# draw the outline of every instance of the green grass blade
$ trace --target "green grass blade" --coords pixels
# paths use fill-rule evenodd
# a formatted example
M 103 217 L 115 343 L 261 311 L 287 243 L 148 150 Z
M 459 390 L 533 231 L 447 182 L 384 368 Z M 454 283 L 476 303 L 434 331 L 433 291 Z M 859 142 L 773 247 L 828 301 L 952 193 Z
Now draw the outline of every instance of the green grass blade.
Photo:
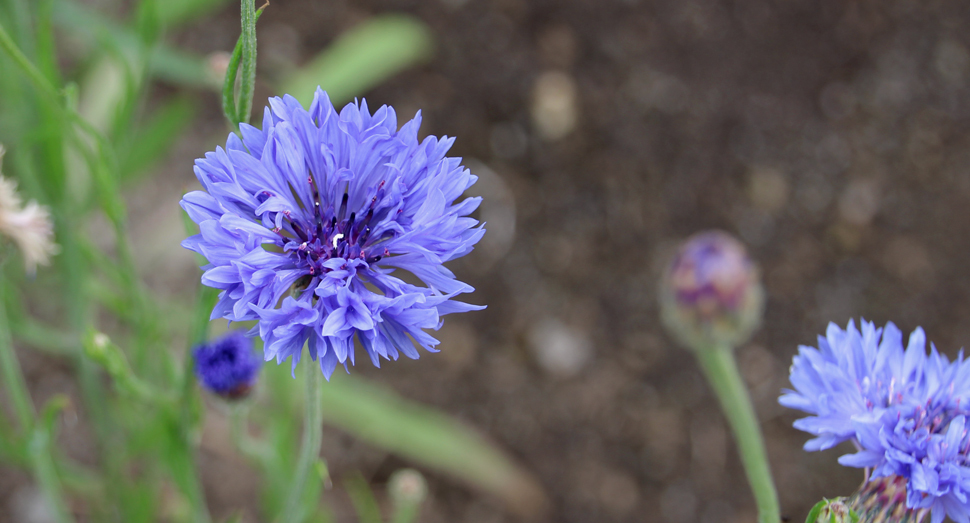
M 165 0 L 155 3 L 156 15 L 160 23 L 169 27 L 190 22 L 194 20 L 205 16 L 212 13 L 230 1 L 228 0 Z
M 543 490 L 530 475 L 511 460 L 506 454 L 487 442 L 476 433 L 437 411 L 408 401 L 364 381 L 350 376 L 338 375 L 322 388 L 325 420 L 375 445 L 445 473 L 500 496 L 515 510 L 521 513 L 536 514 L 543 511 L 547 502 Z
M 824 499 L 814 505 L 810 511 L 806 519 L 805 523 L 816 523 L 816 522 L 823 507 L 827 504 L 828 500 Z
M 292 95 L 305 105 L 309 104 L 318 85 L 327 91 L 333 103 L 340 104 L 357 96 L 409 66 L 429 60 L 433 51 L 433 40 L 431 32 L 421 21 L 405 15 L 381 15 L 364 22 L 338 38 L 333 44 L 280 84 L 278 91 Z
M 90 46 L 98 45 L 99 39 L 107 38 L 113 41 L 112 48 L 135 50 L 142 45 L 142 39 L 134 32 L 105 17 L 96 11 L 71 0 L 54 0 L 54 23 L 80 41 L 81 45 Z M 217 78 L 212 74 L 205 58 L 185 52 L 159 42 L 152 48 L 149 62 L 151 76 L 175 84 L 191 87 L 217 88 L 221 79 Z M 164 5 L 168 2 L 159 2 L 155 5 Z
M 123 156 L 119 160 L 119 170 L 123 181 L 148 169 L 168 152 L 183 132 L 193 120 L 196 113 L 194 105 L 189 98 L 181 97 L 167 103 L 155 111 L 148 121 L 133 133 L 133 137 L 122 152 Z
M 350 498 L 358 517 L 359 523 L 382 523 L 381 512 L 375 496 L 368 483 L 358 471 L 344 480 L 344 486 Z

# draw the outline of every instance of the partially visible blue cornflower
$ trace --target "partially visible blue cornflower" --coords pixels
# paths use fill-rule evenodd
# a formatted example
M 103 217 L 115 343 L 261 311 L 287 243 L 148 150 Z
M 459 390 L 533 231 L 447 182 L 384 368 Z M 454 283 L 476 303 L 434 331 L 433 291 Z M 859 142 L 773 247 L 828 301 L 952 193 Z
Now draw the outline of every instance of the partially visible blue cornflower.
M 354 363 L 355 338 L 377 366 L 380 358 L 419 357 L 414 343 L 432 352 L 438 341 L 424 331 L 439 328 L 444 314 L 482 309 L 452 299 L 474 289 L 456 279 L 443 263 L 469 253 L 485 232 L 476 220 L 467 216 L 479 206 L 480 197 L 456 201 L 477 179 L 455 158 L 445 156 L 454 139 L 429 137 L 419 142 L 420 113 L 398 130 L 395 110 L 384 105 L 372 115 L 363 101 L 336 112 L 325 92 L 318 89 L 308 111 L 290 96 L 270 99 L 261 130 L 241 123 L 241 139 L 230 133 L 225 149 L 219 148 L 196 161 L 195 173 L 205 190 L 187 193 L 180 204 L 200 227 L 201 234 L 186 239 L 182 245 L 208 259 L 202 283 L 223 290 L 211 316 L 237 321 L 257 320 L 266 360 L 291 358 L 294 370 L 305 343 L 327 379 L 338 364 Z
M 200 345 L 193 349 L 196 375 L 205 388 L 221 396 L 231 399 L 238 399 L 247 395 L 257 379 L 259 371 L 263 363 L 254 352 L 252 340 L 239 331 L 231 331 L 223 336 L 206 344 Z
M 858 452 L 842 456 L 839 461 L 842 465 L 872 469 L 871 478 L 903 478 L 906 483 L 906 507 L 914 511 L 925 509 L 932 510 L 931 523 L 940 523 L 946 515 L 960 523 L 970 522 L 970 438 L 967 416 L 970 405 L 970 360 L 964 360 L 962 352 L 952 363 L 933 346 L 927 355 L 925 334 L 920 327 L 913 331 L 904 350 L 901 331 L 891 322 L 882 330 L 863 320 L 861 332 L 850 320 L 846 330 L 830 323 L 825 337 L 818 337 L 818 348 L 801 346 L 791 368 L 791 380 L 794 390 L 786 390 L 779 400 L 782 405 L 812 414 L 795 422 L 795 427 L 817 436 L 805 444 L 805 450 L 824 450 L 849 439 L 856 444 Z

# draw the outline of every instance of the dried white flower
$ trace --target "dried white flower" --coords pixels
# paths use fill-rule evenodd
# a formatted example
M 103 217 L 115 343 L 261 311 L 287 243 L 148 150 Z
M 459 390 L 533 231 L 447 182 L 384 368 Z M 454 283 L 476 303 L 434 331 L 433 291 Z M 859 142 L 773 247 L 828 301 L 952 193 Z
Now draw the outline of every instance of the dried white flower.
M 37 265 L 49 265 L 50 257 L 58 252 L 58 247 L 53 241 L 53 228 L 48 209 L 31 200 L 24 206 L 16 190 L 16 181 L 0 176 L 0 233 L 12 239 L 22 251 L 27 272 L 34 275 Z M 0 168 L 5 150 L 0 144 Z

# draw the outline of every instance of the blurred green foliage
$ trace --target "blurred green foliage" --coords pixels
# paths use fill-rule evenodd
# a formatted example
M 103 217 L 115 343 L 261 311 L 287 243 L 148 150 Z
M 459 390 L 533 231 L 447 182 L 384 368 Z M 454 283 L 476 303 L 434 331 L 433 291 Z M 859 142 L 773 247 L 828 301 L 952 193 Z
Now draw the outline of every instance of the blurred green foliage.
M 207 338 L 215 290 L 199 286 L 195 305 L 166 302 L 153 295 L 139 276 L 128 237 L 128 210 L 121 187 L 149 174 L 195 120 L 199 105 L 221 89 L 223 79 L 211 69 L 208 58 L 168 45 L 164 33 L 225 7 L 228 0 L 144 0 L 132 3 L 125 20 L 75 0 L 0 0 L 0 141 L 8 151 L 2 174 L 17 179 L 23 196 L 50 207 L 61 254 L 32 280 L 24 273 L 13 246 L 0 240 L 0 360 L 5 398 L 12 412 L 0 412 L 0 467 L 18 467 L 31 473 L 58 523 L 83 519 L 98 522 L 211 521 L 195 458 L 207 409 L 194 379 L 187 348 Z M 320 398 L 327 423 L 415 463 L 434 469 L 500 496 L 519 508 L 542 501 L 542 493 L 530 476 L 499 450 L 450 417 L 413 403 L 360 379 L 341 376 L 323 386 Z M 433 47 L 431 32 L 419 20 L 384 14 L 353 28 L 279 85 L 305 102 L 319 84 L 338 102 L 357 96 L 399 71 L 429 58 Z M 296 464 L 304 378 L 292 379 L 288 368 L 268 365 L 255 399 L 230 407 L 235 445 L 262 477 L 262 501 L 267 521 L 281 509 Z M 20 369 L 15 348 L 37 350 L 70 366 L 78 382 L 79 399 L 58 396 L 36 409 Z M 55 444 L 59 413 L 66 409 L 84 418 L 96 454 L 83 463 L 67 457 Z M 317 461 L 309 474 L 303 513 L 313 521 L 332 521 L 318 493 L 331 483 L 325 462 Z M 341 482 L 357 505 L 362 521 L 379 521 L 382 514 L 366 481 L 360 476 Z M 403 523 L 416 516 L 415 506 L 392 502 L 393 520 Z M 238 121 L 246 121 L 248 101 L 236 99 Z M 245 87 L 229 82 L 233 96 L 245 96 Z M 107 219 L 108 227 L 88 227 L 98 215 Z M 164 91 L 153 89 L 159 82 L 169 85 Z
M 305 105 L 309 104 L 318 85 L 326 91 L 334 104 L 338 105 L 346 102 L 375 86 L 388 77 L 411 65 L 429 60 L 433 50 L 433 40 L 429 29 L 421 22 L 411 17 L 400 15 L 381 15 L 350 30 L 335 41 L 330 47 L 282 82 L 280 92 L 291 94 Z

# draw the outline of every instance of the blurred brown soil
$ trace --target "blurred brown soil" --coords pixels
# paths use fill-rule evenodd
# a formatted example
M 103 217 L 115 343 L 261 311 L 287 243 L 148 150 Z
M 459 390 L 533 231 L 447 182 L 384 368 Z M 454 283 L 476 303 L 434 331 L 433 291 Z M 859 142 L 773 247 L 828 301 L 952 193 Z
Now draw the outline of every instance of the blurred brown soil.
M 799 522 L 817 499 L 853 492 L 863 474 L 836 465 L 841 449 L 809 454 L 800 449 L 807 436 L 790 427 L 796 416 L 775 403 L 798 344 L 812 344 L 830 320 L 844 325 L 851 317 L 894 322 L 907 332 L 921 324 L 942 351 L 952 355 L 970 342 L 970 283 L 964 263 L 970 250 L 970 30 L 970 3 L 953 0 L 535 0 L 418 0 L 310 1 L 275 1 L 260 22 L 260 105 L 273 79 L 313 56 L 342 31 L 373 14 L 406 11 L 426 21 L 437 34 L 437 57 L 365 94 L 370 105 L 391 104 L 403 119 L 422 109 L 425 133 L 459 137 L 452 151 L 479 173 L 490 234 L 474 254 L 451 268 L 478 289 L 469 299 L 489 309 L 448 319 L 440 334 L 443 353 L 355 371 L 392 387 L 405 396 L 437 407 L 480 429 L 537 475 L 553 501 L 552 522 L 738 523 L 755 521 L 753 504 L 725 423 L 689 354 L 673 345 L 659 325 L 655 289 L 660 266 L 675 242 L 700 229 L 723 228 L 744 240 L 761 266 L 769 298 L 764 328 L 737 353 L 764 428 L 784 513 Z M 192 180 L 190 163 L 223 128 L 215 95 L 206 95 L 201 119 L 156 176 L 131 192 L 148 281 L 163 293 L 187 296 L 198 274 L 189 257 L 166 257 L 180 237 L 175 201 Z M 497 501 L 431 472 L 431 500 L 421 521 L 485 523 L 515 520 Z M 239 459 L 205 446 L 202 459 L 208 492 L 217 515 L 229 515 L 232 506 L 254 507 L 255 479 Z M 324 451 L 336 477 L 358 469 L 378 484 L 403 461 L 329 430 Z M 238 10 L 231 8 L 174 36 L 179 44 L 204 53 L 230 49 L 237 32 Z M 334 492 L 341 521 L 352 521 L 344 495 Z

